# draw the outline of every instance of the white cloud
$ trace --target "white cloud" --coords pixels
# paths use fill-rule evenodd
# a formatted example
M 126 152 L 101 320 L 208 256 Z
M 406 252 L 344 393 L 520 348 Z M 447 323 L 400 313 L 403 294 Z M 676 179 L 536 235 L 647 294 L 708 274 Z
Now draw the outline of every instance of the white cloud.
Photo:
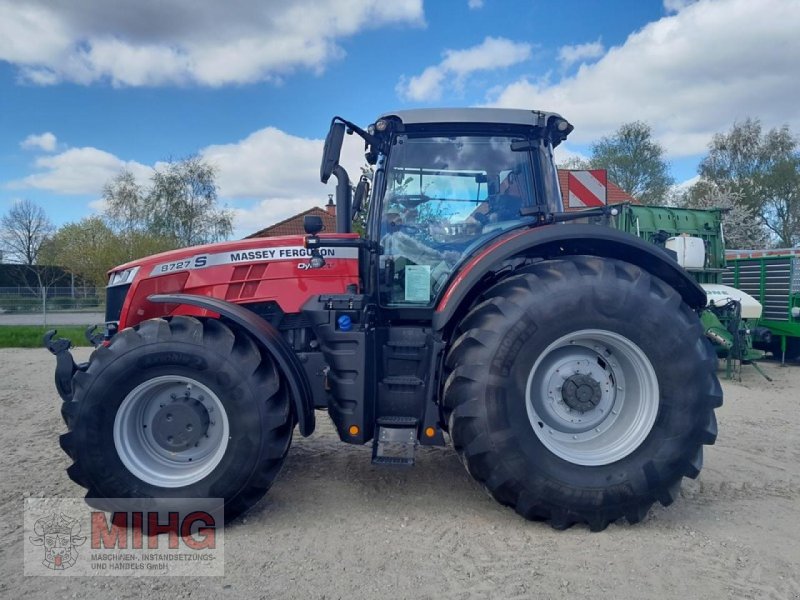
M 445 51 L 445 57 L 440 66 L 445 70 L 461 75 L 466 75 L 475 71 L 509 67 L 530 58 L 532 49 L 531 44 L 513 42 L 507 39 L 487 37 L 481 44 L 464 50 L 449 50 Z
M 443 59 L 439 64 L 428 67 L 419 75 L 408 78 L 402 77 L 396 88 L 399 95 L 406 100 L 423 102 L 438 100 L 447 84 L 457 88 L 462 86 L 467 76 L 475 72 L 509 67 L 529 59 L 532 52 L 531 44 L 514 42 L 504 38 L 487 37 L 481 44 L 462 50 L 445 50 Z
M 141 182 L 147 182 L 152 172 L 151 168 L 134 161 L 124 161 L 110 153 L 92 147 L 70 148 L 59 154 L 37 158 L 34 164 L 38 171 L 20 180 L 10 183 L 8 187 L 15 188 L 33 188 L 51 191 L 61 194 L 100 194 L 104 185 L 124 168 L 129 169 Z
M 23 80 L 40 85 L 69 81 L 81 84 L 108 81 L 115 85 L 144 86 L 190 83 L 211 86 L 279 79 L 283 75 L 296 69 L 308 69 L 318 72 L 344 53 L 337 41 L 362 31 L 397 24 L 424 25 L 422 0 L 348 0 L 346 7 L 336 0 L 295 0 L 281 3 L 258 0 L 237 0 L 232 3 L 221 3 L 214 0 L 178 0 L 171 2 L 148 0 L 132 3 L 114 3 L 103 0 L 72 0 L 67 3 L 44 0 L 0 0 L 0 60 L 16 65 Z
M 554 158 L 557 165 L 562 165 L 574 161 L 588 162 L 590 157 L 578 151 L 571 149 L 567 143 L 562 143 L 554 149 Z
M 484 5 L 484 0 L 468 0 L 468 5 L 469 9 L 474 10 L 481 9 Z
M 272 127 L 266 127 L 234 143 L 207 146 L 199 151 L 199 155 L 217 169 L 217 181 L 220 197 L 260 199 L 266 198 L 317 197 L 322 204 L 337 181 L 333 177 L 326 188 L 319 182 L 319 167 L 323 145 L 323 139 L 310 139 L 294 136 Z M 7 185 L 13 188 L 33 188 L 47 190 L 62 194 L 95 194 L 123 168 L 131 171 L 141 183 L 146 184 L 160 163 L 150 166 L 134 161 L 126 161 L 106 151 L 93 147 L 69 148 L 60 154 L 39 157 L 34 163 L 35 173 Z M 341 162 L 353 178 L 360 174 L 360 166 L 364 164 L 363 144 L 357 136 L 348 136 L 343 147 Z
M 417 101 L 432 101 L 440 99 L 442 94 L 442 84 L 446 76 L 446 72 L 438 66 L 432 66 L 425 69 L 420 75 L 409 78 L 402 77 L 396 88 L 397 93 L 406 100 Z
M 324 140 L 297 137 L 272 127 L 268 127 L 257 131 L 234 143 L 207 146 L 199 154 L 218 169 L 217 182 L 221 196 L 236 198 L 302 198 L 317 197 L 322 204 L 335 185 L 335 178 L 331 179 L 327 187 L 319 182 L 319 168 Z M 360 173 L 359 166 L 364 164 L 363 143 L 356 135 L 346 137 L 342 153 L 341 163 L 353 178 Z
M 673 193 L 676 194 L 682 193 L 688 190 L 700 181 L 700 175 L 695 175 L 695 176 L 676 184 L 672 186 Z
M 689 191 L 692 187 L 700 181 L 700 175 L 696 175 L 677 183 L 673 184 L 668 191 L 664 200 L 666 205 L 674 206 L 679 204 L 684 194 Z
M 326 203 L 328 195 L 335 192 L 336 180 L 333 176 L 327 185 L 320 184 L 319 167 L 324 140 L 296 137 L 272 127 L 268 127 L 257 131 L 236 143 L 208 146 L 200 152 L 201 156 L 218 169 L 219 195 L 234 208 L 234 237 L 243 237 L 315 206 L 323 207 Z M 342 152 L 341 163 L 354 181 L 360 174 L 359 167 L 365 163 L 360 138 L 347 136 Z M 256 203 L 242 202 L 246 199 L 256 199 Z
M 200 156 L 217 168 L 218 191 L 221 201 L 234 209 L 236 234 L 245 235 L 315 206 L 323 206 L 327 201 L 328 194 L 335 191 L 336 180 L 333 176 L 326 186 L 319 182 L 319 167 L 324 140 L 297 137 L 268 126 L 236 142 L 208 146 L 199 151 Z M 7 185 L 13 189 L 30 188 L 45 190 L 62 195 L 100 195 L 104 185 L 124 168 L 130 170 L 141 184 L 147 185 L 157 164 L 151 166 L 132 161 L 126 161 L 108 152 L 92 147 L 70 148 L 56 155 L 39 157 L 34 163 L 35 173 Z M 340 162 L 354 180 L 360 175 L 360 166 L 364 164 L 363 144 L 357 136 L 346 136 Z M 96 198 L 89 203 L 89 208 L 97 212 L 105 208 L 102 199 Z
M 797 58 L 800 54 L 800 40 L 796 26 L 800 19 L 800 3 L 780 0 L 704 0 L 685 7 L 675 15 L 663 18 L 630 35 L 622 46 L 611 48 L 596 64 L 580 66 L 576 74 L 556 83 L 521 79 L 507 86 L 493 98 L 492 105 L 554 110 L 564 115 L 576 128 L 570 139 L 575 143 L 587 143 L 612 132 L 625 122 L 642 119 L 651 125 L 657 138 L 666 146 L 669 156 L 690 156 L 703 152 L 713 133 L 727 130 L 735 120 L 749 116 L 758 117 L 769 127 L 786 123 L 796 131 L 800 126 L 800 80 L 797 76 Z
M 697 1 L 698 0 L 663 0 L 664 10 L 669 13 L 675 13 L 681 10 Z
M 589 59 L 593 59 L 601 57 L 606 52 L 602 43 L 599 39 L 597 41 L 576 45 L 566 45 L 561 47 L 558 52 L 558 59 L 563 69 L 567 69 L 574 64 L 585 61 Z
M 52 152 L 56 149 L 57 139 L 53 133 L 49 132 L 46 132 L 41 134 L 32 134 L 28 136 L 20 143 L 20 147 L 24 149 L 36 149 L 48 152 Z
M 336 182 L 335 176 L 324 186 L 319 179 L 319 167 L 324 140 L 297 137 L 268 126 L 235 143 L 208 146 L 200 152 L 201 156 L 218 169 L 219 197 L 233 201 L 236 235 L 240 237 L 282 220 L 309 208 L 326 205 L 328 193 L 334 193 Z M 363 156 L 363 144 L 357 136 L 346 136 L 340 161 L 354 181 L 360 174 L 359 167 L 365 163 Z M 257 204 L 245 208 L 238 206 L 236 200 L 257 199 Z
M 272 127 L 268 127 L 255 132 L 235 143 L 207 146 L 200 155 L 218 169 L 217 180 L 221 196 L 238 197 L 284 197 L 296 194 L 306 195 L 309 183 L 318 181 L 319 164 L 311 159 L 321 155 L 322 145 L 321 141 L 292 136 Z
M 274 198 L 264 199 L 249 208 L 234 207 L 234 238 L 241 238 L 316 206 L 323 207 L 327 201 L 327 197 L 322 199 L 315 196 L 300 197 Z

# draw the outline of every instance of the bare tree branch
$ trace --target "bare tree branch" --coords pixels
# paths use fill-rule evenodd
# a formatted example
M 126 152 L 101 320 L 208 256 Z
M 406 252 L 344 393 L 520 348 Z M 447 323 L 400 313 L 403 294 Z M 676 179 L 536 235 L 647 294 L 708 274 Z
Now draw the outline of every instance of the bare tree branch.
M 26 199 L 15 203 L 0 220 L 0 240 L 5 251 L 13 262 L 17 262 L 25 265 L 36 265 L 42 245 L 54 231 L 54 227 L 43 209 L 38 205 Z

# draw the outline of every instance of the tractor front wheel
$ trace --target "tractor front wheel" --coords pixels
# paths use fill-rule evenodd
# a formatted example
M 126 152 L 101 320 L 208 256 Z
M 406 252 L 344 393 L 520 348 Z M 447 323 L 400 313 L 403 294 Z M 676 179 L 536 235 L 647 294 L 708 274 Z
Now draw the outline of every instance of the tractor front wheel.
M 170 320 L 152 319 L 116 335 L 109 346 L 96 349 L 87 371 L 74 374 L 74 398 L 61 407 L 70 432 L 61 436 L 61 446 L 74 462 L 67 472 L 75 482 L 88 489 L 87 501 L 120 498 L 222 498 L 227 520 L 245 511 L 264 495 L 277 474 L 289 448 L 294 422 L 286 389 L 271 357 L 262 352 L 249 336 L 212 319 L 202 321 L 188 317 L 176 317 Z

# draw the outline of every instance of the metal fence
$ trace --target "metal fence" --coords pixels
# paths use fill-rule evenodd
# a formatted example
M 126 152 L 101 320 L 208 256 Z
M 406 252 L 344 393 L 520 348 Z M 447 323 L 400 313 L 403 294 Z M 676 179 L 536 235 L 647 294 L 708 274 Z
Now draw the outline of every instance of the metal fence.
M 0 287 L 0 313 L 5 314 L 54 312 L 63 311 L 80 311 L 84 310 L 95 311 L 102 310 L 105 300 L 105 288 L 99 287 L 75 286 L 67 286 L 49 287 L 44 289 L 33 286 L 14 286 L 10 287 Z

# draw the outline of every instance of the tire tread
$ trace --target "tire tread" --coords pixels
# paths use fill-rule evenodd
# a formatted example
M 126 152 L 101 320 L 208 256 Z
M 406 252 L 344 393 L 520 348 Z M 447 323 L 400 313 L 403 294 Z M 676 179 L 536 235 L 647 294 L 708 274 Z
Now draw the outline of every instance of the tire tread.
M 442 396 L 443 411 L 456 450 L 467 469 L 498 501 L 511 506 L 528 520 L 547 520 L 554 529 L 565 529 L 576 523 L 586 523 L 592 531 L 600 531 L 621 517 L 635 524 L 644 519 L 655 500 L 667 507 L 678 497 L 682 477 L 697 477 L 702 467 L 703 445 L 713 444 L 718 433 L 714 411 L 722 402 L 722 390 L 716 375 L 716 357 L 702 334 L 702 329 L 696 316 L 669 285 L 635 266 L 621 261 L 584 256 L 574 256 L 557 260 L 545 261 L 526 267 L 524 272 L 509 276 L 488 289 L 461 322 L 445 359 L 446 375 Z M 629 480 L 632 493 L 622 502 L 613 494 L 603 494 L 603 505 L 591 509 L 550 505 L 549 498 L 554 487 L 562 486 L 559 482 L 535 478 L 530 486 L 515 480 L 502 467 L 504 459 L 502 433 L 488 427 L 486 386 L 489 378 L 486 366 L 490 364 L 498 342 L 529 305 L 540 302 L 559 281 L 571 280 L 574 285 L 593 286 L 600 278 L 614 277 L 630 293 L 640 293 L 661 310 L 674 311 L 685 338 L 698 337 L 697 353 L 675 358 L 686 365 L 699 364 L 706 382 L 699 384 L 705 395 L 694 408 L 691 442 L 679 451 L 682 458 L 675 462 L 650 462 Z M 568 495 L 575 492 L 563 486 L 563 494 Z M 510 498 L 508 489 L 518 490 Z

